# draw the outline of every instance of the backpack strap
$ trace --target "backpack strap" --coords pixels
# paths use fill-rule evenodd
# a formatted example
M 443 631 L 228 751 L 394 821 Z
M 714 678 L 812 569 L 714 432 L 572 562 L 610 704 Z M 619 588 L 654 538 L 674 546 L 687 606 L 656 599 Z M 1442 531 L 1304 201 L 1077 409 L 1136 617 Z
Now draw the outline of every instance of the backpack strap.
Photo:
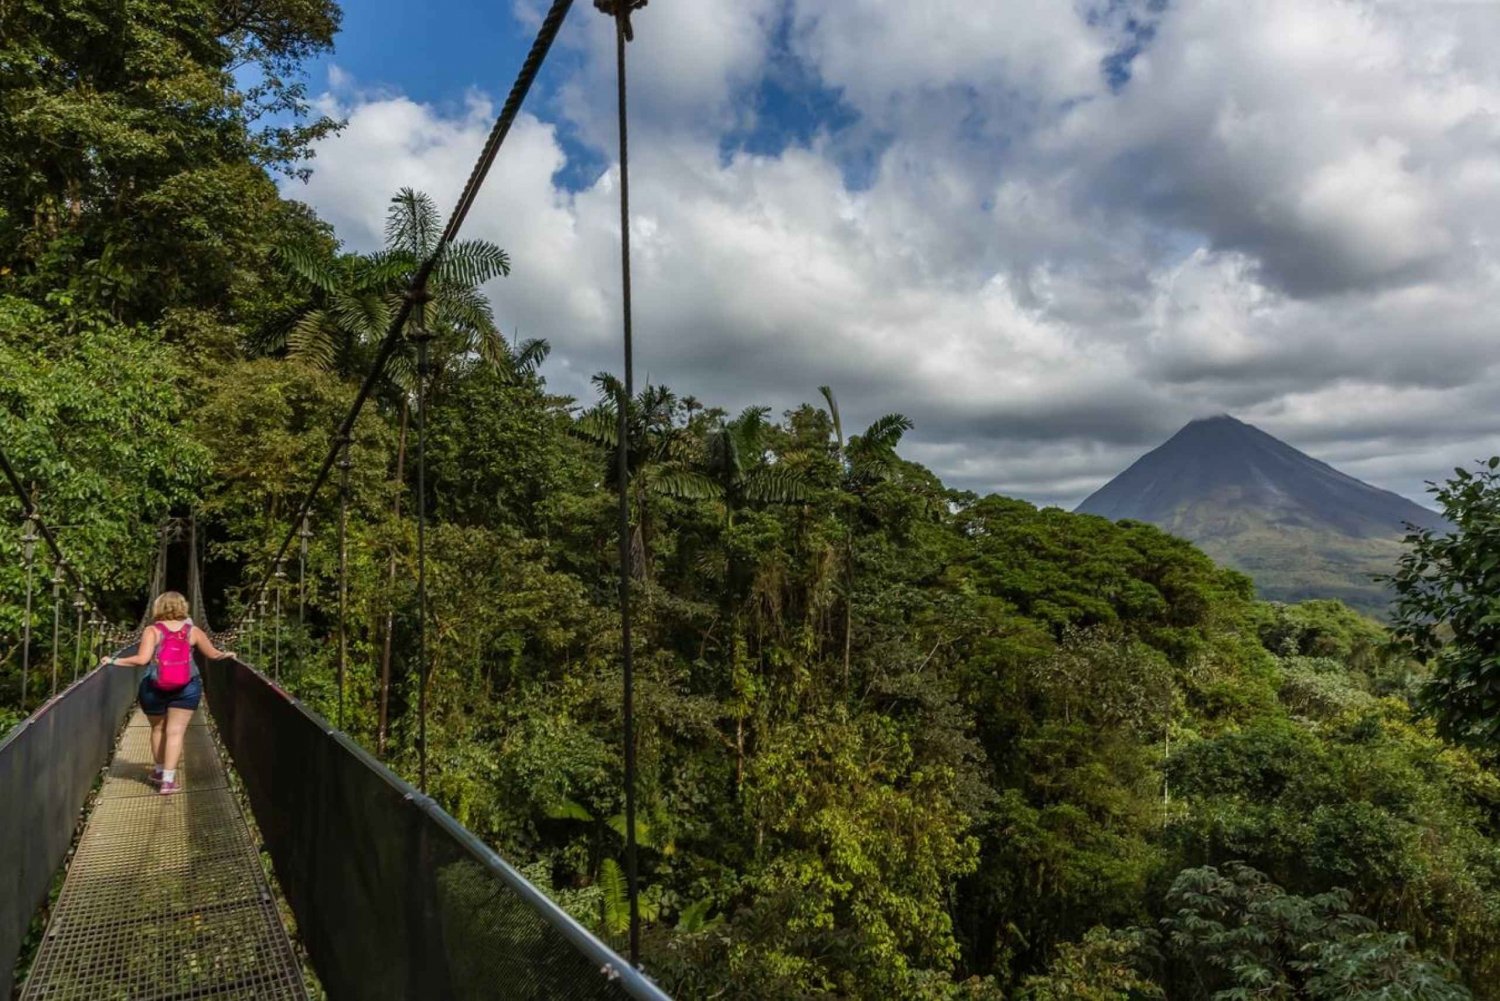
M 174 631 L 169 630 L 162 622 L 153 622 L 153 627 L 158 633 L 160 643 L 170 637 L 180 637 L 191 643 L 191 630 L 195 627 L 191 620 L 186 620 L 180 630 Z

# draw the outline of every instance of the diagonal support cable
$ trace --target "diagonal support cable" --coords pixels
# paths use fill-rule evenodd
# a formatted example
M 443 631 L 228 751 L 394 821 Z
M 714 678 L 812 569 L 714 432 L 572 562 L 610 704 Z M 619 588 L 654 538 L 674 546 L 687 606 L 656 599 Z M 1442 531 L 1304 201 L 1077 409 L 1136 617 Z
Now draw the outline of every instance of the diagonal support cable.
M 102 616 L 102 603 L 92 595 L 79 574 L 68 561 L 52 532 L 48 527 L 39 510 L 12 466 L 4 451 L 0 448 L 0 470 L 21 503 L 23 517 L 32 521 L 43 540 L 78 592 L 86 596 L 86 600 L 92 603 L 94 612 Z
M 423 290 L 446 249 L 456 237 L 474 203 L 500 148 L 508 134 L 572 5 L 573 0 L 554 0 L 542 24 L 446 226 L 431 255 L 424 260 L 411 280 L 410 287 L 415 293 Z M 352 438 L 355 422 L 394 353 L 413 310 L 414 299 L 409 295 L 403 299 L 378 349 L 369 371 L 347 413 L 332 439 L 332 443 L 302 501 L 291 520 L 291 526 L 265 572 L 245 603 L 246 609 L 255 604 L 270 583 L 276 566 L 283 562 L 302 522 L 309 515 L 317 495 L 329 476 L 344 440 Z

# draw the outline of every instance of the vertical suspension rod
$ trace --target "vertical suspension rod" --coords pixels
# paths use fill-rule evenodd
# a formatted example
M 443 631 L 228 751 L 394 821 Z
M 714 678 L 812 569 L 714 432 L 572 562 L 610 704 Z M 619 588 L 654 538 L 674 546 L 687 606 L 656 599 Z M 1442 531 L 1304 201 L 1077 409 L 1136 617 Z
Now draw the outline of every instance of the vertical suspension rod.
M 633 966 L 640 965 L 640 930 L 636 822 L 636 740 L 634 720 L 634 676 L 631 593 L 633 569 L 629 501 L 629 474 L 628 413 L 633 397 L 633 337 L 630 250 L 630 234 L 626 43 L 634 37 L 629 18 L 632 10 L 645 5 L 646 0 L 594 0 L 597 9 L 614 17 L 616 33 L 617 99 L 620 184 L 621 268 L 623 356 L 623 398 L 618 401 L 617 453 L 619 560 L 619 596 L 621 620 L 623 743 L 625 774 L 626 867 L 629 910 L 629 958 Z
M 427 386 L 431 371 L 429 353 L 431 334 L 425 327 L 426 303 L 430 296 L 424 285 L 412 290 L 416 326 L 410 335 L 417 348 L 417 507 L 418 630 L 418 700 L 419 790 L 425 794 L 427 790 L 428 758 L 427 723 L 430 674 L 427 646 L 426 536 L 427 506 L 425 456 L 428 393 Z
M 54 574 L 51 582 L 53 586 L 53 617 L 52 646 L 51 695 L 55 697 L 58 687 L 60 656 L 60 632 L 63 595 L 62 585 L 65 579 L 63 566 L 59 563 L 55 567 Z
M 23 640 L 21 694 L 21 711 L 25 713 L 27 701 L 32 634 L 32 616 L 34 596 L 34 576 L 36 545 L 39 537 L 34 526 L 34 519 L 29 516 L 25 519 L 22 537 L 22 551 L 26 575 L 25 617 L 23 623 Z
M 347 530 L 350 484 L 351 454 L 351 441 L 346 435 L 342 440 L 342 452 L 338 461 L 340 476 L 338 539 L 339 580 L 338 613 L 337 715 L 337 727 L 344 729 L 344 709 L 348 646 L 347 637 L 348 568 L 347 561 Z
M 281 659 L 282 621 L 282 594 L 284 589 L 285 569 L 279 562 L 274 570 L 274 604 L 275 610 L 273 679 L 279 683 L 280 679 L 279 675 Z
M 76 592 L 73 604 L 76 613 L 75 630 L 75 646 L 73 680 L 77 681 L 80 673 L 82 656 L 84 612 L 86 605 L 86 599 L 81 589 Z

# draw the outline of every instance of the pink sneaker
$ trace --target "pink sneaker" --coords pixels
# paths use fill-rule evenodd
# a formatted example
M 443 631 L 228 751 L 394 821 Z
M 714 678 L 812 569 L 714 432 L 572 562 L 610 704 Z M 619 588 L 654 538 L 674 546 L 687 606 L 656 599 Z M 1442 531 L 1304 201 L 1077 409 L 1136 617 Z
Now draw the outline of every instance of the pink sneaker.
M 162 781 L 162 770 L 158 767 L 153 768 L 148 780 L 151 785 L 160 785 Z
M 180 785 L 175 781 L 160 781 L 159 791 L 161 795 L 170 795 L 180 791 Z

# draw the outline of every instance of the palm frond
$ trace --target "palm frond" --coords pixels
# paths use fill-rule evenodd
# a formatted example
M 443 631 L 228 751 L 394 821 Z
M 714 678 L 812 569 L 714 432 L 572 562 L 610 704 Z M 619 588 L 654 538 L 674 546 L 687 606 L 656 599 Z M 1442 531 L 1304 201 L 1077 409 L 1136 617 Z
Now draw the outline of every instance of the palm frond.
M 442 338 L 444 350 L 451 354 L 465 356 L 477 354 L 483 361 L 506 372 L 510 371 L 510 352 L 495 324 L 488 299 L 475 288 L 448 288 L 436 295 L 427 318 L 428 326 Z
M 386 362 L 384 373 L 387 379 L 403 393 L 410 397 L 414 395 L 417 385 L 417 374 L 414 360 L 407 350 L 398 350 L 393 352 Z
M 799 503 L 808 500 L 811 495 L 811 487 L 805 478 L 798 472 L 780 466 L 771 466 L 751 471 L 744 479 L 743 492 L 746 499 L 754 503 L 773 504 Z
M 899 413 L 892 413 L 881 417 L 871 424 L 860 438 L 862 443 L 868 448 L 872 447 L 884 450 L 894 449 L 906 432 L 912 430 L 914 425 L 910 419 Z
M 291 314 L 281 318 L 279 322 L 273 323 L 258 331 L 251 333 L 247 339 L 250 351 L 255 355 L 264 356 L 276 354 L 286 349 L 290 330 L 300 317 L 296 314 Z
M 514 385 L 520 381 L 514 365 L 514 361 L 510 347 L 497 329 L 478 334 L 474 339 L 474 350 L 483 363 L 502 373 L 505 383 Z
M 365 291 L 354 294 L 337 296 L 331 305 L 329 311 L 333 320 L 339 328 L 355 338 L 377 342 L 388 330 L 392 319 L 391 304 L 387 298 L 372 291 Z
M 435 277 L 443 283 L 464 286 L 479 286 L 494 278 L 508 275 L 510 271 L 510 260 L 506 251 L 491 242 L 482 240 L 466 240 L 449 245 L 444 251 L 434 271 Z
M 710 471 L 731 482 L 737 480 L 742 473 L 741 452 L 737 440 L 729 427 L 722 424 L 707 437 L 707 466 Z
M 583 412 L 574 422 L 571 429 L 574 434 L 601 447 L 613 449 L 618 446 L 618 412 L 612 405 L 602 403 Z
M 839 408 L 831 387 L 824 385 L 817 387 L 820 393 L 826 401 L 840 451 L 844 449 L 844 437 Z
M 405 186 L 390 200 L 385 229 L 385 239 L 388 246 L 405 250 L 417 257 L 425 257 L 436 244 L 441 232 L 437 208 L 430 196 Z
M 745 408 L 735 420 L 731 422 L 733 426 L 759 433 L 758 432 L 767 426 L 767 418 L 771 411 L 770 406 L 752 406 Z
M 417 256 L 404 249 L 386 249 L 361 257 L 358 263 L 358 272 L 354 279 L 360 289 L 390 291 L 404 288 L 420 263 Z
M 341 281 L 337 259 L 331 257 L 323 250 L 297 245 L 287 245 L 274 248 L 273 253 L 286 267 L 289 272 L 314 288 L 332 294 L 340 287 Z
M 759 458 L 764 452 L 762 442 L 765 432 L 769 427 L 768 416 L 771 408 L 767 406 L 753 406 L 747 408 L 728 425 L 728 431 L 735 443 L 738 461 L 742 463 L 748 458 Z
M 617 405 L 625 396 L 625 388 L 623 382 L 609 372 L 601 372 L 594 375 L 591 380 L 602 397 Z
M 650 489 L 655 493 L 676 499 L 689 500 L 716 499 L 723 496 L 723 488 L 711 478 L 701 473 L 685 470 L 668 470 L 654 474 L 650 481 Z
M 336 321 L 326 310 L 314 309 L 300 316 L 287 333 L 286 342 L 288 354 L 308 361 L 318 368 L 327 370 L 333 367 L 339 335 Z
M 532 338 L 521 343 L 513 358 L 513 365 L 518 374 L 530 375 L 536 372 L 540 366 L 550 354 L 550 343 L 544 339 L 538 338 Z

